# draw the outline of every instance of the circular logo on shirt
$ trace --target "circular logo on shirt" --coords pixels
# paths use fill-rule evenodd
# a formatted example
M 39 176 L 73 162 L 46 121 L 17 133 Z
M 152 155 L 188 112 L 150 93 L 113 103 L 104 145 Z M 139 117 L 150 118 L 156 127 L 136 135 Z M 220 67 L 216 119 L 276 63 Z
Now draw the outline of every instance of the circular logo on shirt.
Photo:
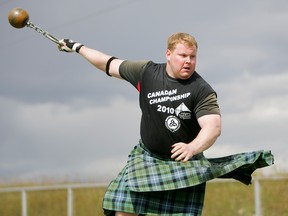
M 172 116 L 168 116 L 165 121 L 165 124 L 168 129 L 172 132 L 176 132 L 180 127 L 181 124 L 179 119 L 177 117 L 170 115 Z

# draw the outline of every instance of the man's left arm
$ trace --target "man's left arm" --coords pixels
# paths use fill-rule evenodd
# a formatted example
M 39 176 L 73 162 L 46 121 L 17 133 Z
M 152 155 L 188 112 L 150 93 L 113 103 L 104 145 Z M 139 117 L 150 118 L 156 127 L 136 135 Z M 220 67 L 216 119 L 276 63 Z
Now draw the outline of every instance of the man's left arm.
M 200 132 L 199 133 L 195 139 L 189 143 L 184 143 L 180 142 L 173 145 L 172 148 L 172 152 L 171 150 L 172 155 L 171 158 L 176 160 L 177 161 L 181 161 L 185 162 L 192 158 L 194 154 L 195 155 L 198 154 L 206 150 L 212 146 L 220 135 L 221 133 L 221 116 L 216 114 L 212 114 L 210 115 L 206 115 L 199 118 L 198 121 L 201 128 Z
M 200 130 L 196 138 L 189 143 L 185 143 L 181 142 L 172 145 L 171 158 L 177 161 L 181 161 L 185 162 L 192 158 L 193 156 L 202 152 L 206 150 L 212 146 L 220 135 L 221 133 L 221 117 L 218 104 L 217 103 L 217 99 L 216 94 L 211 94 L 201 103 L 197 109 L 198 117 L 198 122 L 201 129 Z

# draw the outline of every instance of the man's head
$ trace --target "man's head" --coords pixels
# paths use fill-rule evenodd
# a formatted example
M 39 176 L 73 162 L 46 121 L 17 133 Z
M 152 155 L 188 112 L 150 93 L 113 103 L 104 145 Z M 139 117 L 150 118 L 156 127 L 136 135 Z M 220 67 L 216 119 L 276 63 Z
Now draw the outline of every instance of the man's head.
M 197 50 L 198 49 L 198 45 L 196 39 L 192 36 L 186 33 L 180 32 L 178 33 L 173 34 L 168 38 L 167 43 L 167 49 L 171 50 L 169 51 L 174 51 L 175 48 L 178 43 L 181 43 L 187 46 L 195 46 Z
M 168 38 L 167 49 L 166 53 L 167 65 L 166 69 L 169 76 L 173 78 L 186 80 L 191 77 L 195 70 L 196 64 L 196 57 L 198 46 L 197 42 L 194 37 L 186 33 L 175 33 Z

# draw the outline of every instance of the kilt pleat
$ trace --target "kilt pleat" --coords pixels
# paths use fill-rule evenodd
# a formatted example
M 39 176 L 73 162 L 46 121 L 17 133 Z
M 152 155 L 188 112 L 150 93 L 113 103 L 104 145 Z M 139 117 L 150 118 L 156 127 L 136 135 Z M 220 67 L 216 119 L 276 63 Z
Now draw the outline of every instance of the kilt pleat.
M 130 154 L 126 165 L 116 178 L 110 183 L 105 194 L 103 202 L 103 207 L 105 215 L 114 215 L 115 211 L 129 212 L 132 213 L 155 215 L 171 215 L 175 216 L 194 215 L 201 215 L 203 206 L 206 182 L 215 178 L 233 178 L 245 184 L 250 184 L 252 179 L 251 175 L 256 169 L 274 164 L 273 157 L 270 151 L 263 151 L 265 150 L 241 153 L 219 158 L 205 158 L 203 154 L 195 155 L 192 159 L 185 163 L 175 161 L 167 157 L 161 157 L 150 152 L 140 140 L 140 143 L 134 147 Z
M 148 192 L 136 192 L 129 190 L 125 180 L 125 172 L 126 168 L 125 167 L 115 180 L 111 182 L 105 194 L 103 202 L 103 206 L 105 215 L 111 216 L 115 215 L 115 211 L 128 212 L 133 213 L 137 213 L 140 215 L 163 215 L 167 216 L 171 215 L 176 216 L 188 216 L 186 215 L 200 216 L 202 211 L 204 199 L 205 191 L 205 183 L 192 187 L 175 190 L 166 191 Z
M 251 174 L 258 168 L 268 166 L 273 164 L 273 156 L 270 151 L 257 151 L 241 153 L 219 158 L 205 158 L 203 154 L 199 154 L 195 156 L 189 161 L 185 163 L 172 160 L 169 158 L 162 158 L 150 152 L 145 147 L 143 143 L 141 143 L 134 148 L 129 156 L 126 179 L 130 190 L 139 192 L 150 191 L 157 191 L 170 190 L 188 187 L 203 183 L 216 178 L 233 178 L 245 184 L 250 184 L 252 179 Z

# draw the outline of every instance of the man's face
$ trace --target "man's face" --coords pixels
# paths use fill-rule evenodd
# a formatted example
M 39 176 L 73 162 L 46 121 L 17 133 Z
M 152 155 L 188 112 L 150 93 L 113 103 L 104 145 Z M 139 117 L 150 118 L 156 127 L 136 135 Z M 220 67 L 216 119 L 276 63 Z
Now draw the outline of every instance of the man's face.
M 190 78 L 194 72 L 195 70 L 196 64 L 196 60 L 197 48 L 194 46 L 188 46 L 181 43 L 180 43 L 176 45 L 175 49 L 171 52 L 168 48 L 166 52 L 167 65 L 166 69 L 169 76 L 176 79 L 180 79 L 184 80 Z

